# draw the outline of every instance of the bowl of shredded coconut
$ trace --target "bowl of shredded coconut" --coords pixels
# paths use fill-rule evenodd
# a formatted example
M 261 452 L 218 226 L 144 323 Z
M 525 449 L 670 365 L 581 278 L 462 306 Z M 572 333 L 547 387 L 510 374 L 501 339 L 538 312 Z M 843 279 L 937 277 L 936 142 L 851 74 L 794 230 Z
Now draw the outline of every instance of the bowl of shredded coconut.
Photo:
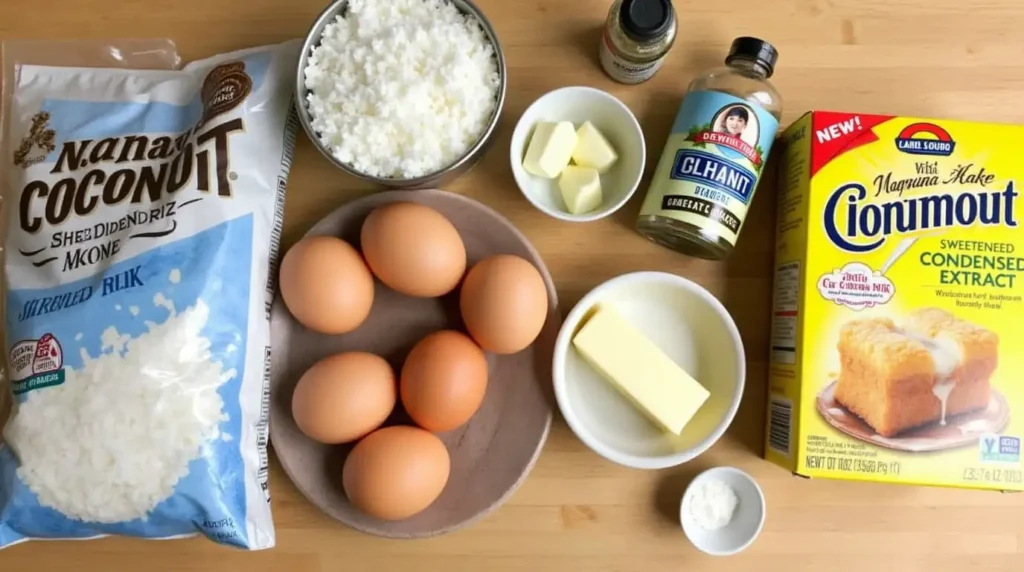
M 347 173 L 379 185 L 396 188 L 426 188 L 443 184 L 469 169 L 481 157 L 499 121 L 506 91 L 505 61 L 496 34 L 483 13 L 468 0 L 341 0 L 333 2 L 317 19 L 306 38 L 297 71 L 296 96 L 299 119 L 313 143 L 328 160 Z

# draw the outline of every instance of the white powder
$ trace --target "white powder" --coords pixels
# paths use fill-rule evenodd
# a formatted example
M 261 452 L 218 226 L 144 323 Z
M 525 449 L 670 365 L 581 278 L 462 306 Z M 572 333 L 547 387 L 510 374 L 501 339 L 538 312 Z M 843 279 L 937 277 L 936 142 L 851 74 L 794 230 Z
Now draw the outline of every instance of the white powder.
M 411 178 L 436 172 L 454 163 L 480 139 L 496 108 L 500 79 L 494 50 L 480 24 L 471 16 L 463 14 L 447 0 L 350 0 L 347 11 L 325 27 L 320 45 L 313 49 L 304 72 L 311 126 L 336 159 L 360 172 L 378 177 Z
M 738 504 L 738 499 L 734 490 L 722 480 L 713 478 L 705 478 L 696 483 L 693 490 L 688 512 L 699 526 L 707 530 L 718 530 L 728 525 Z
M 201 298 L 196 305 L 158 325 L 149 324 L 149 330 L 134 339 L 109 328 L 101 335 L 103 352 L 93 359 L 83 351 L 84 365 L 79 369 L 66 368 L 65 383 L 30 392 L 7 428 L 6 437 L 21 462 L 16 474 L 37 495 L 40 503 L 80 521 L 107 523 L 143 518 L 172 493 L 177 482 L 188 473 L 189 463 L 201 455 L 204 442 L 219 437 L 218 424 L 227 420 L 217 388 L 237 374 L 234 370 L 224 371 L 219 363 L 211 362 L 210 341 L 200 335 L 210 313 Z
M 119 304 L 115 304 L 114 308 L 116 309 L 114 310 L 120 311 L 122 308 L 123 307 Z
M 134 316 L 138 316 L 139 312 L 140 314 L 140 310 L 136 305 L 135 307 L 134 305 L 129 307 L 129 309 L 130 313 Z
M 80 332 L 75 335 L 75 341 L 80 341 L 83 337 L 83 333 Z
M 181 279 L 181 273 L 180 269 L 175 268 L 170 271 L 169 278 L 170 283 L 175 284 L 180 283 Z

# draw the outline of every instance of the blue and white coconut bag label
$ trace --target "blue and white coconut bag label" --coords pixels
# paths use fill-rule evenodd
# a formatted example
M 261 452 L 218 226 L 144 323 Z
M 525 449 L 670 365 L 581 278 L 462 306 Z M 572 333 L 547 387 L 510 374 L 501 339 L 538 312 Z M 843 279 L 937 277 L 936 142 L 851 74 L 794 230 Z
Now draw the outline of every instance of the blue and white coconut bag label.
M 0 548 L 31 539 L 81 539 L 112 535 L 165 538 L 202 534 L 219 543 L 250 549 L 270 548 L 275 543 L 267 486 L 267 363 L 269 359 L 269 307 L 274 293 L 270 269 L 276 253 L 295 129 L 290 88 L 298 54 L 297 42 L 215 56 L 175 72 L 20 65 L 7 118 L 9 153 L 2 158 L 5 178 L 5 380 L 14 403 L 0 446 Z

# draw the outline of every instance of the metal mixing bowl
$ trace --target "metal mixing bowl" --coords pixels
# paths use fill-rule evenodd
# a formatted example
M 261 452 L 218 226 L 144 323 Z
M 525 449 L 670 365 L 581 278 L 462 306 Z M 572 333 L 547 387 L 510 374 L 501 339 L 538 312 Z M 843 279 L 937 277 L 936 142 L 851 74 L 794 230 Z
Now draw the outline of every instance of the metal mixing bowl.
M 506 94 L 507 79 L 505 58 L 496 34 L 491 24 L 481 11 L 470 0 L 448 0 L 463 13 L 471 15 L 477 19 L 494 49 L 500 81 L 495 110 L 479 140 L 462 156 L 451 165 L 437 172 L 411 179 L 402 179 L 375 177 L 358 171 L 351 166 L 337 160 L 321 142 L 317 133 L 312 127 L 306 103 L 305 70 L 312 49 L 319 44 L 324 28 L 347 8 L 347 0 L 335 0 L 317 18 L 305 39 L 296 74 L 296 105 L 300 121 L 309 138 L 324 157 L 341 170 L 355 177 L 385 187 L 410 189 L 438 187 L 453 180 L 471 168 L 482 156 L 490 142 L 500 119 Z

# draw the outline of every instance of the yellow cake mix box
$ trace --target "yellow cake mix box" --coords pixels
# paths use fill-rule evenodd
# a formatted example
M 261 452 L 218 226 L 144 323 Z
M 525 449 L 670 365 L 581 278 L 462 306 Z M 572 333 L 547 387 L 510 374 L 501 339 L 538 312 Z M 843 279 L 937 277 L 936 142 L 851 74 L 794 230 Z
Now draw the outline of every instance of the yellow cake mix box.
M 1024 431 L 1024 241 L 1019 185 L 1024 177 L 1024 127 L 848 113 L 811 112 L 784 131 L 780 172 L 766 458 L 802 476 L 1006 490 L 1024 490 L 1020 444 Z

